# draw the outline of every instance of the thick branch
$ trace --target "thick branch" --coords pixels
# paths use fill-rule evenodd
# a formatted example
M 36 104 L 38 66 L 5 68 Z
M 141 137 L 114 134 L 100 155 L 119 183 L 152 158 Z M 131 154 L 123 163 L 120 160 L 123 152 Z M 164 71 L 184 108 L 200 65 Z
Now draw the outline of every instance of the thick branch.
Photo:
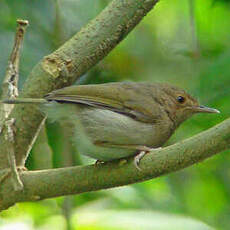
M 227 149 L 230 145 L 230 118 L 220 124 L 212 128 L 193 137 L 157 151 L 154 151 L 146 155 L 141 162 L 140 166 L 142 170 L 141 172 L 135 168 L 132 158 L 127 164 L 119 164 L 119 162 L 112 162 L 97 166 L 93 165 L 89 166 L 64 168 L 30 172 L 24 172 L 22 175 L 22 180 L 25 188 L 23 193 L 12 192 L 12 185 L 8 180 L 4 185 L 0 191 L 0 210 L 5 209 L 16 202 L 37 200 L 65 195 L 75 194 L 126 185 L 133 183 L 139 182 L 153 178 L 175 171 L 179 170 L 201 161 L 219 152 Z
M 61 47 L 53 53 L 43 58 L 33 69 L 26 83 L 20 96 L 23 97 L 41 97 L 45 94 L 55 89 L 63 87 L 71 84 L 84 73 L 104 57 L 127 35 L 152 8 L 156 4 L 157 0 L 113 0 L 100 14 L 78 33 Z M 12 117 L 16 119 L 15 125 L 17 130 L 17 134 L 15 138 L 16 159 L 18 167 L 24 165 L 27 155 L 31 148 L 31 144 L 34 140 L 41 123 L 44 118 L 36 106 L 21 105 L 15 107 L 12 113 Z M 6 143 L 1 135 L 0 140 L 0 169 L 5 168 L 7 164 L 5 155 Z

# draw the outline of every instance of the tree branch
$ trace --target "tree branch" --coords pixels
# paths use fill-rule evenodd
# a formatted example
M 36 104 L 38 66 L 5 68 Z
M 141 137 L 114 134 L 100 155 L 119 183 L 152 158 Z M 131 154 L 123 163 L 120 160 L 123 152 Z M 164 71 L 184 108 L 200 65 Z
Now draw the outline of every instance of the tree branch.
M 1 99 L 15 99 L 18 95 L 18 87 L 19 71 L 20 49 L 21 49 L 24 36 L 26 29 L 28 25 L 28 21 L 22 20 L 17 20 L 17 28 L 15 36 L 14 44 L 13 49 L 10 56 L 7 67 L 5 77 L 2 84 L 1 89 L 2 87 L 2 92 Z M 0 134 L 3 128 L 5 119 L 7 118 L 14 107 L 14 105 L 6 104 L 0 104 Z
M 1 99 L 7 99 L 5 98 L 13 99 L 18 96 L 18 89 L 19 69 L 20 51 L 22 44 L 25 32 L 28 25 L 28 21 L 19 19 L 21 20 L 17 20 L 17 27 L 13 49 L 10 56 L 7 68 L 5 77 L 2 84 L 2 92 Z M 5 168 L 9 167 L 9 171 L 4 175 L 11 173 L 12 177 L 12 181 L 15 190 L 22 190 L 23 186 L 16 168 L 16 163 L 14 143 L 15 132 L 14 131 L 14 123 L 15 119 L 13 118 L 8 119 L 9 116 L 15 105 L 5 104 L 1 103 L 0 106 L 0 134 L 5 127 L 5 132 L 3 135 L 7 148 L 5 153 L 8 164 L 5 165 Z M 1 179 L 0 182 L 1 184 Z
M 142 171 L 137 170 L 133 163 L 133 159 L 131 159 L 125 164 L 121 164 L 117 161 L 111 162 L 97 166 L 93 165 L 87 166 L 80 166 L 40 171 L 26 172 L 22 173 L 22 180 L 24 185 L 24 189 L 23 193 L 12 192 L 12 185 L 8 180 L 0 190 L 0 210 L 3 210 L 17 202 L 38 200 L 48 198 L 66 195 L 75 194 L 126 185 L 146 180 L 179 170 L 194 164 L 230 147 L 230 119 L 228 119 L 218 125 L 193 137 L 180 142 L 157 151 L 153 151 L 145 156 L 142 160 L 140 164 Z
M 43 96 L 52 90 L 66 86 L 71 84 L 84 73 L 109 53 L 140 21 L 152 8 L 156 4 L 157 0 L 113 0 L 100 14 L 85 27 L 57 50 L 51 54 L 43 58 L 33 69 L 28 78 L 19 97 L 29 97 L 38 98 Z M 36 106 L 21 105 L 15 107 L 10 117 L 16 118 L 15 126 L 17 133 L 15 137 L 15 153 L 17 166 L 23 166 L 43 120 L 45 119 Z M 7 164 L 5 149 L 8 147 L 3 138 L 4 134 L 0 136 L 0 169 L 6 168 Z

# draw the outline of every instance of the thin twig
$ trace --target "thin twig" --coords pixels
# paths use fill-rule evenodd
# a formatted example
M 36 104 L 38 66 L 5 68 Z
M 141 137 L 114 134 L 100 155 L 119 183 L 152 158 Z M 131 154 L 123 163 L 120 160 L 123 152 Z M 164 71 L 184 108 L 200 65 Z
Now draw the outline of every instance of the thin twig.
M 14 130 L 13 130 L 15 119 L 11 118 L 13 119 L 8 119 L 6 122 L 7 131 L 5 137 L 9 144 L 8 147 L 8 154 L 7 154 L 10 170 L 10 171 L 12 174 L 12 180 L 13 186 L 15 191 L 19 191 L 23 189 L 23 184 L 19 176 L 16 165 L 16 161 L 14 151 Z
M 1 99 L 7 99 L 5 98 L 13 99 L 18 96 L 18 88 L 19 70 L 20 50 L 22 46 L 22 43 L 28 22 L 29 21 L 19 19 L 17 22 L 18 26 L 17 27 L 14 44 L 12 52 L 10 56 L 7 68 L 6 73 L 2 86 L 2 94 Z M 23 189 L 23 185 L 20 179 L 17 169 L 15 157 L 14 142 L 14 124 L 15 120 L 14 118 L 8 119 L 9 115 L 14 107 L 14 104 L 0 104 L 0 134 L 4 127 L 7 129 L 4 137 L 8 144 L 7 154 L 8 162 L 10 170 L 6 172 L 2 178 L 6 178 L 11 172 L 12 174 L 13 187 L 17 191 Z
M 28 24 L 28 21 L 19 19 L 17 22 L 18 24 L 15 37 L 14 46 L 11 55 L 9 59 L 8 65 L 6 70 L 6 74 L 2 84 L 2 92 L 1 99 L 5 99 L 8 98 L 12 99 L 17 97 L 18 95 L 18 90 L 19 68 L 20 48 L 22 47 L 22 43 L 24 36 L 25 31 Z M 0 105 L 0 134 L 3 128 L 5 119 L 8 117 L 14 106 L 15 105 L 1 104 Z

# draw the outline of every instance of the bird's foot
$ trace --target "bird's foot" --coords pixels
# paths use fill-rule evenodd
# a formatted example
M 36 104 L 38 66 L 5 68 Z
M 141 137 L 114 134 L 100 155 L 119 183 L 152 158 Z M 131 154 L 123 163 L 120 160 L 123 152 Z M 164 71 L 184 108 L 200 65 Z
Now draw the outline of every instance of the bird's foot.
M 104 161 L 99 160 L 95 160 L 97 161 L 93 164 L 96 166 L 100 166 L 98 165 L 104 164 Z
M 148 153 L 152 151 L 154 151 L 162 149 L 162 147 L 154 148 L 149 148 L 147 146 L 145 150 L 141 150 L 134 158 L 134 164 L 136 168 L 140 171 L 142 171 L 142 170 L 139 166 L 141 159 Z

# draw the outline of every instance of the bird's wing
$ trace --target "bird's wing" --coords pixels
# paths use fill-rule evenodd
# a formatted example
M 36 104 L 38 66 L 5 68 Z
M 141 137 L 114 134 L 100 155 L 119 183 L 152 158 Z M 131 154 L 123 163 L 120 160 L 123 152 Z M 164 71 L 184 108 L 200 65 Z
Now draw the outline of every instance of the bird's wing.
M 60 89 L 52 92 L 45 97 L 48 101 L 55 101 L 65 103 L 76 103 L 90 106 L 98 108 L 107 109 L 118 113 L 123 114 L 137 120 L 148 123 L 154 123 L 156 118 L 151 111 L 146 110 L 144 105 L 144 101 L 137 101 L 141 98 L 134 94 L 141 94 L 140 89 L 138 89 L 138 84 L 134 83 L 109 83 L 111 84 L 90 85 L 86 85 L 72 86 Z M 136 101 L 135 98 L 139 98 Z M 144 98 L 144 95 L 141 96 Z

